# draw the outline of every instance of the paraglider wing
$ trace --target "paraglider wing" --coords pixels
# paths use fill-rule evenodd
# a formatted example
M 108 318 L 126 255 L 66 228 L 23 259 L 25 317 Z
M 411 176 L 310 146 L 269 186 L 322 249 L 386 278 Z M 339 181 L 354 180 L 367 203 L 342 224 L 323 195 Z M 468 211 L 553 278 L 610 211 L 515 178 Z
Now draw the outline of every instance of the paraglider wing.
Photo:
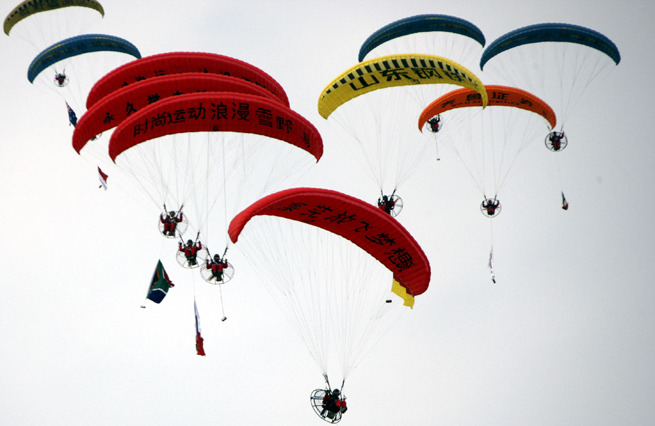
M 193 73 L 186 73 L 181 75 L 170 75 L 152 79 L 148 79 L 125 87 L 105 97 L 82 116 L 73 135 L 73 147 L 79 153 L 89 140 L 101 133 L 117 126 L 130 116 L 151 104 L 162 99 L 183 94 L 202 92 L 238 92 L 267 98 L 273 102 L 281 102 L 273 94 L 256 85 L 240 79 L 215 74 Z
M 475 40 L 483 46 L 485 45 L 485 37 L 478 27 L 467 21 L 456 17 L 445 15 L 430 14 L 428 15 L 419 15 L 406 18 L 396 21 L 381 28 L 371 35 L 362 45 L 359 52 L 358 61 L 363 61 L 367 54 L 376 47 L 390 40 L 407 35 L 422 32 L 443 31 L 463 35 Z
M 288 98 L 281 85 L 269 75 L 258 68 L 245 62 L 225 56 L 208 53 L 180 52 L 174 52 L 150 56 L 124 65 L 116 69 L 99 80 L 90 91 L 87 100 L 87 109 L 91 109 L 93 105 L 106 96 L 124 86 L 146 79 L 166 75 L 196 72 L 225 75 L 242 79 L 262 87 L 275 95 L 285 106 L 289 106 Z
M 326 119 L 341 105 L 359 96 L 375 90 L 392 87 L 412 85 L 431 84 L 454 84 L 472 89 L 480 93 L 484 107 L 487 103 L 487 94 L 481 81 L 467 69 L 448 59 L 432 55 L 404 54 L 402 55 L 390 55 L 372 59 L 361 63 L 351 68 L 335 79 L 324 89 L 318 103 L 318 109 L 321 116 Z
M 556 117 L 554 112 L 551 107 L 539 98 L 521 89 L 504 86 L 494 85 L 486 85 L 486 91 L 489 95 L 489 99 L 488 106 L 504 106 L 518 108 L 533 112 L 540 115 L 546 119 L 550 125 L 551 129 L 555 127 L 556 123 Z M 465 88 L 463 89 L 458 89 L 448 93 L 434 101 L 424 109 L 419 118 L 418 124 L 419 130 L 423 129 L 424 125 L 430 118 L 450 110 L 458 108 L 469 107 L 484 106 L 480 94 L 470 89 Z
M 141 57 L 139 50 L 131 43 L 121 38 L 109 35 L 91 34 L 87 34 L 79 36 L 72 37 L 55 44 L 46 49 L 36 56 L 28 68 L 28 80 L 32 83 L 39 74 L 47 68 L 58 62 L 68 58 L 91 52 L 111 51 L 124 53 L 137 58 Z
M 228 232 L 232 242 L 236 243 L 241 232 L 252 217 L 260 215 L 276 216 L 316 226 L 347 239 L 371 255 L 393 273 L 395 279 L 413 296 L 419 295 L 427 290 L 431 273 L 428 259 L 414 238 L 395 219 L 375 207 L 356 198 L 331 190 L 311 188 L 294 188 L 270 195 L 256 202 L 236 216 L 231 222 Z
M 109 155 L 112 160 L 125 151 L 143 142 L 166 135 L 194 132 L 234 132 L 258 134 L 287 142 L 300 148 L 314 156 L 318 162 L 324 152 L 320 135 L 314 126 L 301 116 L 278 102 L 273 102 L 266 98 L 230 92 L 215 92 L 213 93 L 189 94 L 171 97 L 155 103 L 132 115 L 118 126 L 112 135 L 109 145 Z
M 6 17 L 4 23 L 4 31 L 8 36 L 13 26 L 22 20 L 34 14 L 62 8 L 74 6 L 79 7 L 84 7 L 96 10 L 104 17 L 104 10 L 102 6 L 98 1 L 92 0 L 76 0 L 75 2 L 62 0 L 25 0 L 13 9 Z
M 484 65 L 492 58 L 501 53 L 512 48 L 532 43 L 549 42 L 564 42 L 581 44 L 597 50 L 606 54 L 618 65 L 620 61 L 620 54 L 615 44 L 608 38 L 602 34 L 591 29 L 576 25 L 560 23 L 545 23 L 525 27 L 512 31 L 500 37 L 490 44 L 483 53 L 480 63 L 480 68 L 484 70 Z

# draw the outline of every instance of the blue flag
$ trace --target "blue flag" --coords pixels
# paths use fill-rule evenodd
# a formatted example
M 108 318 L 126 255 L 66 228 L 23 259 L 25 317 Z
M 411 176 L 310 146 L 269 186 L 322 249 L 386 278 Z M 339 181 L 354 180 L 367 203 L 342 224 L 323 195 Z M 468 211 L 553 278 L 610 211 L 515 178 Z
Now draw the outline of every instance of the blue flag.
M 71 124 L 75 127 L 77 123 L 77 118 L 75 113 L 70 106 L 66 103 L 70 124 Z

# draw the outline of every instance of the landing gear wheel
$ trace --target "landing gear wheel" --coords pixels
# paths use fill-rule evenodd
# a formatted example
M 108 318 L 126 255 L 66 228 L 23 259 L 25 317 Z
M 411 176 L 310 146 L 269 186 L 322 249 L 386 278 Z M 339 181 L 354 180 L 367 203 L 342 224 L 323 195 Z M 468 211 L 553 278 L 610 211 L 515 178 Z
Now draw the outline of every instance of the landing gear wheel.
M 173 239 L 177 238 L 185 233 L 188 227 L 188 223 L 185 214 L 181 221 L 176 223 L 175 230 L 171 235 L 164 233 L 164 224 L 159 219 L 158 225 L 159 231 L 165 238 Z
M 545 140 L 545 144 L 548 149 L 554 152 L 562 151 L 568 145 L 568 141 L 567 137 L 564 132 L 557 132 L 553 131 L 546 136 Z
M 324 408 L 323 401 L 325 396 L 329 390 L 323 389 L 316 389 L 311 393 L 310 400 L 312 407 L 317 415 L 323 420 L 329 423 L 333 424 L 337 423 L 341 420 L 342 414 L 341 412 L 333 413 Z
M 183 252 L 178 250 L 176 257 L 177 262 L 183 267 L 189 269 L 193 269 L 198 267 L 202 264 L 204 265 L 206 261 L 207 257 L 206 252 L 199 250 L 196 255 L 196 259 L 195 264 L 191 264 L 189 260 Z
M 228 282 L 233 278 L 235 271 L 234 267 L 228 262 L 228 267 L 223 270 L 222 279 L 218 280 L 212 273 L 212 269 L 208 269 L 204 266 L 200 269 L 200 273 L 203 279 L 210 284 L 219 285 L 224 284 Z

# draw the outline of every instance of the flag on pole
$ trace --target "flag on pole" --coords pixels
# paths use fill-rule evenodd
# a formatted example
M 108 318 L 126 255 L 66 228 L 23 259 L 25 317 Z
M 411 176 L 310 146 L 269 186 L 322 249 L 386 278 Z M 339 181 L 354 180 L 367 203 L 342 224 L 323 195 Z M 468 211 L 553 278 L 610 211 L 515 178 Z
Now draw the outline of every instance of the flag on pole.
M 107 183 L 108 175 L 106 174 L 98 167 L 99 178 L 101 185 L 99 188 L 104 188 L 104 190 L 107 190 Z
M 75 127 L 77 123 L 77 118 L 75 113 L 72 109 L 68 104 L 66 101 L 66 107 L 67 107 L 70 124 L 74 126 Z
M 493 269 L 493 245 L 491 248 L 489 261 L 488 265 L 490 270 L 491 278 L 492 281 L 495 285 L 496 281 Z
M 199 316 L 195 299 L 194 297 L 195 325 L 196 323 L 196 347 L 197 355 L 204 356 L 205 356 L 205 354 L 203 344 L 204 340 L 201 336 L 201 330 L 199 320 Z
M 163 300 L 167 293 L 170 287 L 174 287 L 174 285 L 169 278 L 163 266 L 161 260 L 159 260 L 155 271 L 149 287 L 147 298 L 158 304 Z

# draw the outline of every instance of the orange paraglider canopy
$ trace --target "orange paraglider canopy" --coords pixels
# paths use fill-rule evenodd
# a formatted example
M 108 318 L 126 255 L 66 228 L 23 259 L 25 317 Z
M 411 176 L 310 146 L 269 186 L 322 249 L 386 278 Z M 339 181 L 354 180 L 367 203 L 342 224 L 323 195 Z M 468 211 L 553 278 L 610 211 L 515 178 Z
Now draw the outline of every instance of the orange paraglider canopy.
M 511 87 L 496 85 L 486 85 L 485 87 L 489 98 L 487 106 L 502 106 L 518 108 L 533 112 L 545 118 L 553 129 L 556 124 L 556 116 L 552 108 L 542 100 L 534 95 L 521 89 Z M 480 94 L 470 89 L 462 88 L 448 93 L 435 100 L 424 109 L 419 118 L 418 125 L 420 131 L 423 128 L 428 119 L 444 112 L 458 108 L 471 107 L 482 107 L 483 103 Z

